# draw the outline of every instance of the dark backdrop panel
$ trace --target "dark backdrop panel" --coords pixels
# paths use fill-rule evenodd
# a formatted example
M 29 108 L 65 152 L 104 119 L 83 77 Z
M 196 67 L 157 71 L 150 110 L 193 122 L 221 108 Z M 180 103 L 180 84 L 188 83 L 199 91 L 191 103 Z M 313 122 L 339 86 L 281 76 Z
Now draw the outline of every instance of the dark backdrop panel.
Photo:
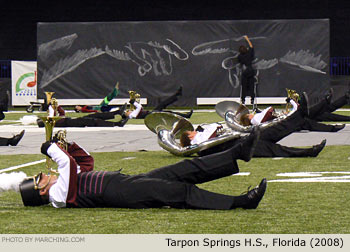
M 255 48 L 256 61 L 255 66 L 259 71 L 258 97 L 277 97 L 286 95 L 285 87 L 295 89 L 299 92 L 304 91 L 324 90 L 329 87 L 329 20 L 265 20 L 243 21 L 181 21 L 147 22 L 111 22 L 89 23 L 39 23 L 37 32 L 38 49 L 38 87 L 40 91 L 54 91 L 57 99 L 84 99 L 103 98 L 119 80 L 121 91 L 120 97 L 128 97 L 127 90 L 135 90 L 152 101 L 172 94 L 182 84 L 184 88 L 184 98 L 176 105 L 187 106 L 194 105 L 196 97 L 238 97 L 240 92 L 239 80 L 240 68 L 237 62 L 237 51 L 239 46 L 245 43 L 242 35 L 248 35 Z

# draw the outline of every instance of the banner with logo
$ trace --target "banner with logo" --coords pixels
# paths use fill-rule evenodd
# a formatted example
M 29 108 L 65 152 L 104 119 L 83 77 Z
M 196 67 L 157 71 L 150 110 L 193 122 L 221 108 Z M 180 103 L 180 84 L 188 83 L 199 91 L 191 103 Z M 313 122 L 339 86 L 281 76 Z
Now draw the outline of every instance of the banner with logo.
M 12 73 L 12 106 L 18 106 L 29 105 L 33 101 L 37 101 L 37 61 L 11 61 Z

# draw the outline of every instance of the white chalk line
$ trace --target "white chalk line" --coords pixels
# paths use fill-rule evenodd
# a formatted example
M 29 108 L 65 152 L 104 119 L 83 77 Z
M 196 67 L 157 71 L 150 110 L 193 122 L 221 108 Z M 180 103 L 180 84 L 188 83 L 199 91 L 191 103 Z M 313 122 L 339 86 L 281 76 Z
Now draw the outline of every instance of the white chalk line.
M 46 159 L 44 159 L 36 161 L 23 164 L 15 166 L 14 166 L 0 170 L 0 173 L 8 171 L 14 170 L 25 167 L 34 165 L 46 162 Z

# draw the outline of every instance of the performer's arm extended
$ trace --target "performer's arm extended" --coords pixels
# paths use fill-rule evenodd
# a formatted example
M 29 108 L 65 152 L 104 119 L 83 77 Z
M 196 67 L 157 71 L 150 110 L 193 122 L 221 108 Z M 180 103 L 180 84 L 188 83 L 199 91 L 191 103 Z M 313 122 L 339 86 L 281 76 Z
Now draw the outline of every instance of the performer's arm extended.
M 243 36 L 247 42 L 250 48 L 253 48 L 253 46 L 247 35 L 246 35 L 244 36 Z

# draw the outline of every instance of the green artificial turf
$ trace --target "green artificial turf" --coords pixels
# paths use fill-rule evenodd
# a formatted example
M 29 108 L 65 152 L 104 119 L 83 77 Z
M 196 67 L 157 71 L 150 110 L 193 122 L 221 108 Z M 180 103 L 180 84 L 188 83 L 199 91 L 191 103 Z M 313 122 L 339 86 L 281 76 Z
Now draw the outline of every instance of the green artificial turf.
M 23 207 L 19 193 L 13 191 L 0 193 L 0 234 L 39 234 L 43 233 L 96 234 L 211 234 L 228 234 L 233 233 L 252 234 L 261 233 L 265 234 L 324 233 L 350 233 L 349 221 L 350 217 L 349 183 L 313 182 L 296 183 L 288 182 L 269 182 L 266 193 L 257 210 L 238 209 L 226 211 L 173 209 L 169 208 L 155 209 L 110 209 L 106 208 L 86 209 L 56 209 L 50 206 L 32 207 Z M 253 158 L 250 162 L 238 161 L 241 173 L 249 172 L 249 176 L 230 176 L 214 181 L 199 185 L 199 187 L 215 192 L 233 195 L 237 195 L 247 191 L 248 186 L 258 184 L 262 178 L 266 177 L 270 181 L 289 177 L 281 177 L 276 174 L 288 172 L 322 172 L 349 171 L 349 146 L 326 146 L 317 158 L 286 158 L 282 159 L 262 158 Z M 128 174 L 136 174 L 149 171 L 155 168 L 181 161 L 183 158 L 174 156 L 164 151 L 156 152 L 126 152 L 92 153 L 95 159 L 95 170 L 116 170 L 122 168 L 122 172 Z M 0 170 L 9 167 L 25 163 L 44 159 L 44 155 L 1 155 Z M 22 171 L 29 175 L 33 175 L 46 168 L 44 163 L 15 170 Z M 335 173 L 322 176 L 344 176 Z

